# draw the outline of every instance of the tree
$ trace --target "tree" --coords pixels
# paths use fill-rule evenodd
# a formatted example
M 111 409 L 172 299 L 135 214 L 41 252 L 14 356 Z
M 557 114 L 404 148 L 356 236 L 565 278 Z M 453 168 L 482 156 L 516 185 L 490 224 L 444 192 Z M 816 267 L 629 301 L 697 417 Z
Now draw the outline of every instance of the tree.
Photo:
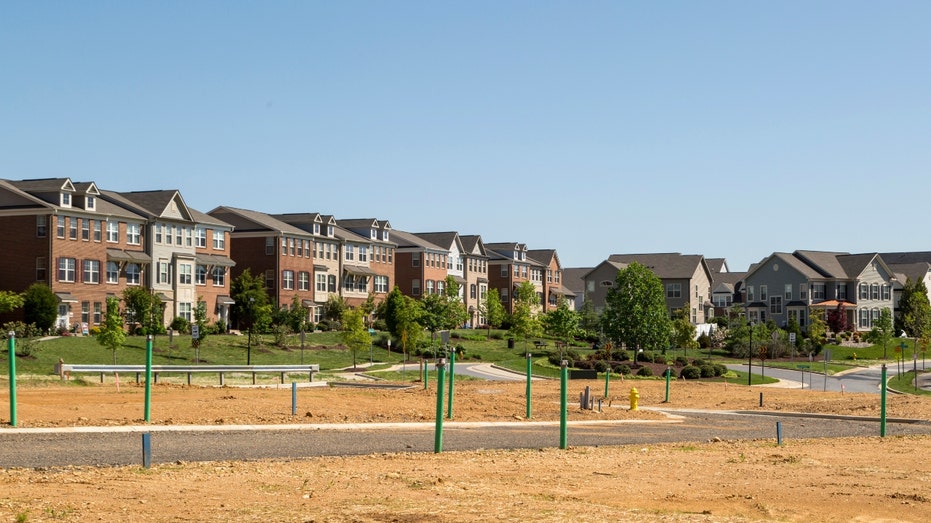
M 832 332 L 837 333 L 845 332 L 851 328 L 847 319 L 847 314 L 843 303 L 838 303 L 837 307 L 828 313 L 827 320 L 827 324 L 831 329 Z
M 518 339 L 529 340 L 529 338 L 542 335 L 542 325 L 540 320 L 535 312 L 535 308 L 539 305 L 539 297 L 533 284 L 527 280 L 517 286 L 514 293 L 512 307 L 512 312 L 510 316 L 510 325 L 509 334 Z
M 820 352 L 827 340 L 827 326 L 824 317 L 824 311 L 821 309 L 816 309 L 812 311 L 810 324 L 808 327 L 808 331 L 809 339 L 816 354 Z
M 561 296 L 556 309 L 551 310 L 544 314 L 541 321 L 543 328 L 546 333 L 563 342 L 568 347 L 574 337 L 579 331 L 580 314 L 569 308 L 567 300 Z M 559 358 L 562 359 L 562 351 Z
M 143 335 L 152 334 L 159 334 L 164 332 L 162 303 L 159 298 L 142 287 L 135 286 L 126 288 L 123 292 L 123 301 L 125 305 L 126 320 L 133 334 L 135 324 L 138 324 Z
M 449 328 L 459 328 L 469 321 L 469 315 L 460 295 L 460 286 L 452 276 L 447 276 L 444 294 L 447 300 L 448 307 L 446 312 L 448 319 Z
M 97 342 L 101 345 L 108 348 L 112 351 L 113 364 L 116 365 L 116 351 L 125 341 L 124 321 L 119 308 L 119 300 L 112 296 L 107 298 L 106 303 L 106 310 L 103 323 L 100 327 L 100 331 L 96 335 Z
M 270 323 L 272 315 L 272 308 L 268 301 L 268 296 L 264 289 L 264 282 L 252 275 L 250 269 L 247 268 L 237 277 L 231 281 L 231 297 L 235 302 L 231 308 L 231 312 L 240 328 L 248 328 L 247 354 L 247 364 L 251 364 L 251 355 L 252 339 L 254 331 L 264 332 Z
M 592 337 L 597 336 L 600 329 L 600 318 L 594 307 L 593 302 L 586 297 L 581 307 L 578 312 L 579 318 L 579 327 L 584 336 Z
M 687 349 L 694 349 L 698 347 L 698 341 L 695 339 L 697 330 L 696 326 L 692 324 L 689 318 L 689 311 L 684 307 L 677 310 L 675 314 L 675 318 L 672 322 L 672 341 L 675 346 L 684 349 L 687 356 Z
M 664 349 L 668 347 L 671 333 L 671 328 L 663 284 L 655 274 L 642 264 L 635 262 L 619 271 L 614 284 L 609 290 L 606 297 L 606 306 L 602 316 L 602 323 L 606 336 L 617 344 L 622 343 L 631 348 L 652 349 Z
M 353 368 L 357 368 L 357 356 L 359 351 L 363 350 L 372 343 L 371 337 L 364 323 L 364 311 L 358 308 L 356 309 L 348 309 L 344 311 L 341 319 L 342 327 L 340 334 L 341 342 L 348 347 L 353 357 Z
M 427 331 L 431 333 L 431 337 L 435 342 L 436 333 L 441 330 L 451 329 L 455 327 L 450 310 L 453 305 L 447 296 L 435 293 L 424 296 L 420 301 L 422 313 L 419 319 L 419 321 Z
M 0 291 L 0 314 L 11 312 L 16 309 L 23 307 L 24 303 L 24 296 L 23 294 L 10 291 Z
M 194 321 L 198 328 L 198 338 L 192 338 L 192 347 L 198 348 L 207 335 L 207 309 L 206 302 L 200 299 L 197 304 L 193 312 Z
M 27 288 L 23 296 L 23 304 L 25 324 L 33 323 L 42 332 L 48 333 L 54 326 L 58 315 L 58 299 L 52 290 L 46 285 L 42 283 L 36 283 Z
M 401 335 L 399 327 L 400 315 L 400 311 L 405 305 L 405 297 L 396 285 L 388 294 L 381 307 L 381 313 L 389 333 L 396 339 L 400 340 Z
M 891 311 L 887 308 L 883 308 L 880 312 L 879 318 L 875 321 L 867 339 L 875 345 L 883 344 L 883 358 L 887 359 L 887 347 L 889 342 L 894 338 L 895 334 Z
M 926 285 L 922 280 L 912 281 L 909 277 L 903 287 L 899 302 L 900 318 L 901 326 L 908 336 L 917 338 L 924 337 L 931 332 L 931 305 L 928 298 Z
M 491 328 L 500 328 L 506 317 L 506 312 L 503 305 L 500 300 L 499 290 L 495 289 L 488 289 L 484 302 L 480 307 L 480 312 L 484 315 L 486 323 L 488 326 L 488 331 L 489 337 Z

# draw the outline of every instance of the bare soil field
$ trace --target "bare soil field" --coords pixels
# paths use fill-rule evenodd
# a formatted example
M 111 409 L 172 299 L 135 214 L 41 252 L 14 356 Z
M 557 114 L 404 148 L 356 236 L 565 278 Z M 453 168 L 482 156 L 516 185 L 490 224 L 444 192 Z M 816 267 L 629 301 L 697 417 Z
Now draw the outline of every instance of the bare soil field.
M 778 447 L 774 440 L 712 441 L 643 446 L 375 455 L 283 461 L 186 463 L 141 467 L 0 470 L 0 521 L 287 521 L 291 522 L 640 521 L 707 522 L 792 521 L 917 522 L 931 520 L 931 461 L 925 457 L 931 437 L 873 437 L 823 440 L 791 440 Z M 152 389 L 151 424 L 186 425 L 401 422 L 432 421 L 436 411 L 435 383 L 402 390 L 356 389 L 323 386 L 299 388 L 297 416 L 291 416 L 291 386 L 274 388 L 192 387 L 161 383 Z M 144 387 L 135 384 L 70 386 L 52 384 L 22 386 L 18 392 L 18 427 L 143 425 Z M 764 392 L 764 410 L 879 416 L 879 395 L 829 393 L 715 383 L 673 382 L 669 407 L 723 410 L 760 410 L 759 395 Z M 525 383 L 456 381 L 454 421 L 513 421 L 525 418 Z M 588 385 L 596 399 L 604 393 L 604 382 L 570 381 L 568 419 L 650 420 L 662 415 L 649 410 L 628 411 L 630 388 L 637 387 L 642 407 L 661 407 L 665 398 L 664 381 L 614 381 L 601 411 L 578 409 L 578 393 Z M 559 382 L 533 382 L 533 420 L 559 420 Z M 931 400 L 909 396 L 889 395 L 887 416 L 931 420 Z M 8 424 L 8 395 L 0 395 L 0 421 Z

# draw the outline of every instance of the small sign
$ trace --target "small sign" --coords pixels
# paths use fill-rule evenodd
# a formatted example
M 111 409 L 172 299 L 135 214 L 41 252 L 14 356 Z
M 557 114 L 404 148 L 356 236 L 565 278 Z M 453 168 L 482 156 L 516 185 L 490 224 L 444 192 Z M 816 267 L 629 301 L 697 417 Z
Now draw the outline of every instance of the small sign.
M 300 341 L 302 345 L 305 343 L 306 337 L 306 332 L 302 330 L 300 333 Z
M 790 343 L 795 343 L 796 339 L 796 333 L 792 332 L 790 333 L 789 334 L 789 339 Z
M 831 357 L 831 351 L 829 350 L 825 350 L 824 353 L 824 360 L 825 362 L 829 362 Z
M 778 342 L 778 332 L 776 331 L 774 331 L 771 336 L 774 343 L 777 342 Z
M 448 330 L 444 330 L 440 332 L 442 344 L 446 345 L 447 344 L 449 343 L 450 335 L 450 331 Z
M 191 326 L 191 333 L 192 339 L 199 339 L 199 326 L 195 324 Z
M 81 331 L 84 336 L 88 336 L 89 334 L 89 330 L 88 323 L 86 322 L 82 322 L 81 325 Z

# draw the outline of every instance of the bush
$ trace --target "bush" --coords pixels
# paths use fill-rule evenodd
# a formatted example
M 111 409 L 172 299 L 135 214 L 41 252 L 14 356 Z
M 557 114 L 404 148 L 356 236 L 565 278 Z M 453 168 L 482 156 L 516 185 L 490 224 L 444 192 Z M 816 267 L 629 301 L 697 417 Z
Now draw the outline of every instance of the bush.
M 694 358 L 691 363 L 693 366 L 700 367 L 707 364 L 706 363 L 703 359 L 698 358 Z
M 290 326 L 284 324 L 280 324 L 272 326 L 272 331 L 274 343 L 277 346 L 283 348 L 287 346 L 288 336 L 291 332 Z
M 689 362 L 688 358 L 684 356 L 677 356 L 675 359 L 675 365 L 681 367 L 688 366 Z
M 631 368 L 626 364 L 621 364 L 614 367 L 613 372 L 626 376 L 631 374 Z
M 713 365 L 708 364 L 700 365 L 700 373 L 702 378 L 708 378 L 715 377 L 715 370 Z
M 597 360 L 599 361 L 594 362 L 593 368 L 599 373 L 603 373 L 607 372 L 610 367 L 609 366 L 606 362 L 602 360 Z
M 170 325 L 171 329 L 180 333 L 189 333 L 190 322 L 186 319 L 182 317 L 178 316 L 173 319 Z
M 727 374 L 728 370 L 726 366 L 721 364 L 715 364 L 713 365 L 714 369 L 714 373 L 715 377 L 718 377 L 723 376 Z
M 652 352 L 641 352 L 637 354 L 637 361 L 646 362 L 651 362 L 654 360 L 654 356 Z
M 653 372 L 651 368 L 649 367 L 640 367 L 637 372 L 637 376 L 639 376 L 648 377 L 653 376 Z
M 697 339 L 700 349 L 706 349 L 711 347 L 712 343 L 711 337 L 706 333 L 702 333 Z
M 628 351 L 624 350 L 614 350 L 611 356 L 613 361 L 630 361 L 630 355 Z
M 585 360 L 578 360 L 572 361 L 570 360 L 571 364 L 570 366 L 577 369 L 586 370 L 591 370 L 593 367 L 592 362 Z
M 684 379 L 699 379 L 701 376 L 701 369 L 698 367 L 689 365 L 682 368 L 680 372 L 680 377 Z

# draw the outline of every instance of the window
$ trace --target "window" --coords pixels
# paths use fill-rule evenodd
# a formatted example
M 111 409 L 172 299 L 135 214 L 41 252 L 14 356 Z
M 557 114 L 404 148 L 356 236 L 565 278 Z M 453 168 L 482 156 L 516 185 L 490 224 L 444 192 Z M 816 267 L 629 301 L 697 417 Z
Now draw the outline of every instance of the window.
M 434 286 L 434 281 L 432 280 L 426 280 L 426 291 L 425 291 L 427 295 L 434 294 L 435 289 Z
M 56 236 L 59 238 L 64 238 L 65 232 L 65 216 L 58 216 L 56 222 Z
M 784 297 L 786 301 L 791 301 L 793 298 L 793 288 L 792 284 L 785 284 L 785 292 Z
M 799 285 L 799 294 L 800 300 L 804 300 L 803 301 L 807 300 L 808 295 L 807 291 L 809 286 L 805 283 L 803 283 Z
M 93 323 L 98 326 L 101 322 L 102 314 L 102 302 L 94 302 L 93 307 Z
M 119 226 L 118 222 L 111 221 L 107 221 L 107 242 L 119 242 Z
M 77 240 L 78 222 L 78 218 L 74 217 L 69 217 L 69 238 L 73 240 Z
M 84 219 L 82 223 L 81 233 L 81 237 L 83 241 L 90 241 L 90 220 Z
M 670 283 L 666 285 L 666 298 L 681 298 L 681 283 Z
M 163 242 L 163 225 L 161 224 L 155 224 L 154 228 L 155 232 L 155 243 L 160 244 Z
M 319 274 L 319 272 L 316 276 L 316 292 L 326 292 L 327 289 L 326 276 L 325 274 Z
M 282 288 L 286 290 L 294 290 L 294 271 L 290 270 L 283 270 L 282 273 Z
M 297 254 L 298 257 L 303 257 L 304 255 L 304 241 L 302 240 L 296 240 L 296 244 Z
M 169 284 L 171 280 L 170 279 L 170 264 L 165 260 L 159 260 L 157 263 L 157 273 L 158 275 L 157 280 L 159 284 Z
M 319 223 L 315 223 L 313 226 L 313 232 L 315 235 L 319 235 L 321 231 L 321 227 Z
M 859 327 L 863 329 L 869 328 L 870 318 L 870 314 L 868 309 L 863 308 L 859 310 Z
M 373 240 L 377 239 L 377 229 L 373 228 L 372 228 L 370 230 L 370 239 L 374 239 Z
M 337 279 L 335 275 L 327 275 L 327 291 L 332 293 L 333 292 L 337 292 Z
M 63 207 L 70 207 L 71 205 L 71 194 L 69 193 L 61 193 L 61 197 L 60 199 L 62 208 Z
M 213 248 L 216 250 L 225 250 L 225 236 L 223 231 L 213 231 Z
M 503 303 L 507 303 L 509 300 L 509 296 L 508 289 L 506 288 L 501 288 L 500 291 L 500 301 Z
M 412 281 L 412 295 L 415 296 L 420 296 L 421 292 L 420 285 L 420 281 L 419 279 L 415 279 L 413 280 Z
M 206 285 L 207 271 L 206 267 L 202 265 L 196 265 L 195 272 L 195 285 Z
M 870 285 L 870 298 L 873 300 L 879 300 L 880 298 L 880 289 L 878 284 L 874 283 Z
M 414 252 L 411 259 L 412 263 L 412 267 L 419 267 L 420 265 L 420 253 L 418 252 Z
M 275 253 L 275 237 L 265 237 L 265 254 L 268 256 L 273 256 Z
M 35 268 L 36 266 L 36 281 L 47 281 L 47 261 L 46 257 L 36 257 Z
M 445 292 L 445 281 L 441 280 L 436 282 L 436 290 L 438 294 L 444 294 Z
M 293 238 L 289 238 L 288 240 L 289 254 L 291 256 L 295 256 L 296 251 L 295 246 L 295 239 Z
M 87 324 L 85 323 L 89 323 L 90 309 L 90 302 L 84 300 L 81 304 L 81 322 Z
M 214 267 L 212 273 L 213 285 L 216 287 L 221 287 L 225 286 L 226 272 L 226 268 L 222 267 Z
M 288 254 L 287 249 L 287 239 L 282 237 L 280 240 L 281 250 L 281 254 L 282 256 L 286 256 Z
M 782 314 L 782 296 L 771 296 L 769 302 L 770 300 L 770 314 L 773 315 Z
M 102 239 L 102 221 L 96 219 L 93 223 L 93 238 L 95 242 L 100 242 Z
M 136 224 L 127 224 L 127 244 L 138 245 L 140 244 L 140 225 Z
M 96 204 L 96 198 L 93 196 L 85 196 L 85 210 L 95 210 Z
M 333 225 L 328 225 L 327 230 L 327 236 L 329 237 L 333 237 L 335 232 L 335 229 Z
M 351 275 L 346 275 L 343 280 L 343 291 L 350 292 L 354 291 L 355 283 L 355 276 Z
M 858 287 L 859 291 L 858 298 L 861 300 L 865 300 L 869 298 L 869 285 L 866 283 L 860 283 Z
M 761 285 L 760 288 L 760 300 L 764 302 L 764 303 L 767 301 L 768 297 L 768 286 L 766 285 Z
M 310 240 L 302 240 L 303 248 L 303 252 L 304 252 L 303 256 L 307 258 L 310 258 L 312 254 L 311 247 L 312 249 L 312 244 Z
M 879 319 L 880 314 L 880 310 L 877 308 L 873 308 L 871 311 L 871 325 L 876 323 Z
M 388 230 L 384 230 L 382 234 L 382 240 L 385 241 L 389 241 L 389 232 Z
M 64 282 L 74 282 L 75 278 L 76 262 L 74 258 L 59 258 L 58 271 L 58 280 Z
M 527 278 L 528 274 L 528 267 L 526 266 L 521 266 L 521 277 L 525 279 Z
M 189 302 L 185 302 L 183 303 L 179 303 L 179 316 L 185 318 L 188 322 L 192 321 L 192 304 Z
M 310 273 L 306 271 L 300 271 L 298 274 L 298 290 L 303 291 L 310 291 Z
M 366 246 L 359 246 L 358 261 L 363 262 L 368 262 L 368 251 Z
M 206 248 L 206 239 L 207 237 L 205 228 L 200 226 L 196 226 L 194 230 L 195 246 L 199 248 Z
M 118 283 L 119 279 L 119 267 L 116 262 L 108 261 L 106 264 L 106 279 L 107 283 L 114 284 Z
M 326 256 L 325 254 L 326 259 L 336 259 L 335 249 L 333 244 L 326 243 L 326 247 Z
M 812 286 L 812 300 L 825 300 L 825 283 L 814 283 Z
M 470 299 L 476 299 L 477 287 L 475 284 L 470 284 L 470 289 L 469 291 L 470 295 Z
M 36 236 L 42 238 L 46 237 L 47 233 L 47 216 L 43 215 L 36 216 Z
M 393 263 L 393 249 L 391 248 L 387 248 L 388 263 Z
M 192 264 L 179 264 L 179 285 L 192 285 Z
M 323 244 L 320 242 L 314 242 L 316 251 L 315 256 L 316 258 L 323 259 L 324 255 Z
M 100 262 L 97 260 L 84 260 L 83 265 L 83 279 L 84 283 L 93 284 L 99 284 Z
M 838 300 L 847 300 L 847 284 L 838 284 L 836 287 L 836 293 L 835 295 Z
M 755 290 L 754 286 L 750 285 L 748 286 L 747 287 L 747 299 L 748 303 L 751 302 L 755 301 Z
M 193 247 L 192 234 L 192 229 L 187 227 L 184 228 L 185 242 L 185 246 L 189 247 Z
M 267 289 L 275 289 L 275 270 L 266 270 L 264 274 L 265 278 L 264 287 Z
M 697 310 L 696 308 L 692 308 L 691 311 L 691 322 L 694 324 L 698 322 L 697 317 Z
M 347 261 L 354 261 L 354 246 L 350 244 L 345 245 L 344 258 Z
M 882 296 L 882 300 L 883 300 L 887 301 L 891 299 L 890 296 L 890 286 L 887 284 L 882 284 L 881 288 Z
M 513 267 L 513 274 L 515 278 L 518 278 L 520 275 L 520 266 L 516 264 L 514 264 Z
M 373 284 L 374 286 L 374 292 L 379 293 L 388 293 L 388 288 L 389 278 L 386 276 L 375 276 Z
M 182 228 L 180 225 L 175 227 L 175 244 L 179 246 L 183 244 L 183 230 L 187 228 Z
M 127 285 L 140 285 L 140 268 L 138 264 L 131 263 L 126 265 L 126 279 Z

